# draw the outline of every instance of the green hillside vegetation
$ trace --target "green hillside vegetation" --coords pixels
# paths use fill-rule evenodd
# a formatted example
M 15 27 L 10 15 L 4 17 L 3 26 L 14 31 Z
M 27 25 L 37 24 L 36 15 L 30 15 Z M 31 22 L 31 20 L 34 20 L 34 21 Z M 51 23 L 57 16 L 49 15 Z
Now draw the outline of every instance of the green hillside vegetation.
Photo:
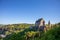
M 60 40 L 60 26 L 58 27 L 56 27 L 46 32 L 42 38 L 41 36 L 41 40 Z
M 29 28 L 30 26 L 34 26 L 34 24 L 29 24 L 23 23 L 25 24 L 12 24 L 0 26 L 0 28 L 4 30 L 1 30 L 0 34 L 1 34 L 2 31 L 2 35 L 3 34 L 4 34 L 8 35 L 12 33 L 17 33 L 24 30 L 25 29 Z
M 30 26 L 34 26 L 34 24 L 31 24 L 23 23 L 21 24 L 13 24 L 3 25 L 1 26 L 0 24 L 0 34 L 4 34 L 8 36 L 9 35 L 15 34 L 16 32 L 16 34 L 25 30 L 26 28 L 27 30 Z M 0 37 L 0 40 L 4 38 L 2 38 Z M 3 30 L 2 31 L 2 29 L 3 29 Z
M 38 31 L 31 30 L 28 28 L 23 31 L 22 31 L 18 33 L 13 33 L 9 35 L 5 38 L 2 40 L 60 40 L 60 24 L 59 23 L 53 26 L 54 28 L 51 29 L 45 33 L 44 32 L 42 36 L 39 36 L 40 32 Z

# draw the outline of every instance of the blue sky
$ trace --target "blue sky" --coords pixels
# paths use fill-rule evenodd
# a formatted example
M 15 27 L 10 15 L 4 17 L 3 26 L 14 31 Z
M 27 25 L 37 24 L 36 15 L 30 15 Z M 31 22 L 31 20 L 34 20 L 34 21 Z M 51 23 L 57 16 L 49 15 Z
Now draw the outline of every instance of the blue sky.
M 35 23 L 36 20 L 40 18 L 44 18 L 44 19 L 46 22 L 47 23 L 50 19 L 51 23 L 56 23 L 60 22 L 60 0 L 0 0 L 0 24 L 7 24 L 20 23 Z

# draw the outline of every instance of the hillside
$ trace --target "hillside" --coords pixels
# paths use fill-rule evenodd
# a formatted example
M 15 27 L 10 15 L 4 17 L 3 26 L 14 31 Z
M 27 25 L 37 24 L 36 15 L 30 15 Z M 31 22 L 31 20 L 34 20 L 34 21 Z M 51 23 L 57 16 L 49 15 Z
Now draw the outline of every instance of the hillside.
M 60 40 L 60 24 L 56 24 L 59 26 L 54 25 L 54 27 L 55 28 L 51 29 L 45 33 L 42 33 L 44 34 L 40 37 L 36 34 L 40 34 L 36 31 L 30 30 L 31 29 L 26 29 L 23 31 L 16 34 L 16 33 L 11 34 L 5 38 L 3 39 L 6 40 L 21 40 L 19 39 L 24 40 Z M 26 39 L 27 35 L 25 34 L 28 34 L 29 33 L 30 38 Z M 32 34 L 33 34 L 33 35 L 32 36 Z

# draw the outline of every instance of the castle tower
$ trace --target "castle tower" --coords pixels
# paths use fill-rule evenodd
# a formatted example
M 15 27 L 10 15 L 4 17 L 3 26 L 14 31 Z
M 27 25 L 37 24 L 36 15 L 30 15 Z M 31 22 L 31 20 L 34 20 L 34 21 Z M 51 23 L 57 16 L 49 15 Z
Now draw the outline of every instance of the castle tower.
M 48 28 L 51 29 L 51 24 L 49 20 L 48 23 Z

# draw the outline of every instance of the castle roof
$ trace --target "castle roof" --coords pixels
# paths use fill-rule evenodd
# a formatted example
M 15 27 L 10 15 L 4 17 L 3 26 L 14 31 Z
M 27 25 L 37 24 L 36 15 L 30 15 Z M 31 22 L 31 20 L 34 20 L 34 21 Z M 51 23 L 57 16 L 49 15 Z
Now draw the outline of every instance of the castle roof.
M 35 22 L 39 22 L 44 19 L 42 18 L 39 19 Z

